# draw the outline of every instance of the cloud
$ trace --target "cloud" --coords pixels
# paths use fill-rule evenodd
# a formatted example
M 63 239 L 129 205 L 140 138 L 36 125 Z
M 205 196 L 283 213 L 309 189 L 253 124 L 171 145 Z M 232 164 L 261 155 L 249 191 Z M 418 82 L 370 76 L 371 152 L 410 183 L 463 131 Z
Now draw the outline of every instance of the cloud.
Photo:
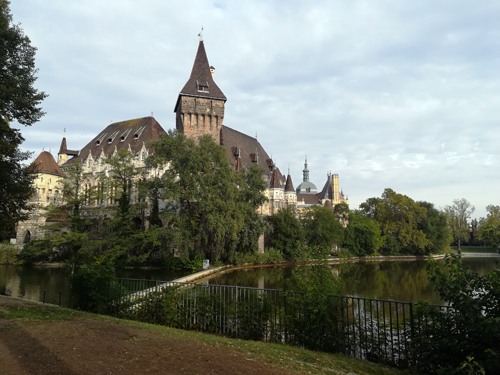
M 31 128 L 23 129 L 25 148 L 40 152 L 42 148 L 57 150 L 65 127 L 69 148 L 81 148 L 110 122 L 146 116 L 152 113 L 165 129 L 175 127 L 173 108 L 179 92 L 190 74 L 201 26 L 210 63 L 216 67 L 215 80 L 227 97 L 225 124 L 257 138 L 285 172 L 289 166 L 296 186 L 301 182 L 304 156 L 308 155 L 311 179 L 320 189 L 326 180 L 326 172 L 339 173 L 341 186 L 348 194 L 354 207 L 367 198 L 380 195 L 385 187 L 443 206 L 455 198 L 466 198 L 476 205 L 478 216 L 483 215 L 486 204 L 500 204 L 495 192 L 498 186 L 499 138 L 500 77 L 498 71 L 500 56 L 500 27 L 497 21 L 500 3 L 493 1 L 472 2 L 467 0 L 402 2 L 357 0 L 347 2 L 315 1 L 210 1 L 170 2 L 151 0 L 145 2 L 84 0 L 77 2 L 53 0 L 49 2 L 12 2 L 11 7 L 15 22 L 19 22 L 38 50 L 36 61 L 39 72 L 36 87 L 51 95 L 42 103 L 47 115 Z

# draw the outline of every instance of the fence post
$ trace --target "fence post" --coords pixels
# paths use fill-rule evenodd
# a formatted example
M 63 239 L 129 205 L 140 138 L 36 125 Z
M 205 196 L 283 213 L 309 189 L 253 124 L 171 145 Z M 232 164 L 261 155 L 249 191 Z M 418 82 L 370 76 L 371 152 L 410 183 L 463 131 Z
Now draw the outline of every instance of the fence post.
M 235 337 L 238 337 L 238 286 L 236 286 L 235 289 Z
M 413 350 L 414 336 L 414 320 L 413 307 L 413 303 L 410 303 L 410 312 L 410 346 L 411 358 L 410 356 L 413 365 L 415 365 L 415 354 Z
M 158 293 L 158 280 L 155 279 L 155 290 L 154 305 L 153 310 L 154 308 L 153 315 L 153 324 L 156 324 L 157 305 Z

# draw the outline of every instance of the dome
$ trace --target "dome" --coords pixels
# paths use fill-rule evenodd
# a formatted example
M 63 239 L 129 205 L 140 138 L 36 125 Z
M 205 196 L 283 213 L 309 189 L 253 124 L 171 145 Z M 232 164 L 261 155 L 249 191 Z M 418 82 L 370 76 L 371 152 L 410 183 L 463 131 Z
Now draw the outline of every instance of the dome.
M 304 181 L 298 186 L 296 190 L 297 194 L 317 194 L 317 189 L 315 185 L 312 182 L 308 181 Z

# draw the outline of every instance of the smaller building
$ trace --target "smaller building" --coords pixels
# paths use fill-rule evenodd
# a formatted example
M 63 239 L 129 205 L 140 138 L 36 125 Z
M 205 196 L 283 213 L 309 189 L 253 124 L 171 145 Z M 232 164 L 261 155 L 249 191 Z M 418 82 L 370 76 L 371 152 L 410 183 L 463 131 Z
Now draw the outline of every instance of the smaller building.
M 50 152 L 44 151 L 36 158 L 33 164 L 37 171 L 37 175 L 34 181 L 34 193 L 29 202 L 36 207 L 31 214 L 29 219 L 18 223 L 16 229 L 16 244 L 22 244 L 43 238 L 44 234 L 43 225 L 44 227 L 46 219 L 45 215 L 46 211 L 45 208 L 50 204 L 58 205 L 62 203 L 63 195 L 63 187 L 62 180 L 64 173 Z

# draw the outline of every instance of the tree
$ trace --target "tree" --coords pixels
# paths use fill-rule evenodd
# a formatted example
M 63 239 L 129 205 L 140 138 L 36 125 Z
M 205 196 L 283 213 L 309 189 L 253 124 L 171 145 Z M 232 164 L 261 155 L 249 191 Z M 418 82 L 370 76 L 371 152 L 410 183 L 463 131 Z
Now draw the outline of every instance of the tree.
M 323 206 L 313 206 L 306 211 L 301 220 L 304 230 L 304 234 L 305 240 L 308 246 L 313 248 L 315 253 L 313 256 L 318 256 L 323 257 L 330 253 L 334 245 L 339 245 L 342 243 L 343 233 L 343 228 L 338 219 L 332 210 Z
M 373 254 L 382 247 L 383 241 L 379 224 L 373 219 L 367 216 L 363 215 L 363 211 L 355 210 L 349 212 L 349 223 L 345 229 L 343 247 L 347 248 L 354 254 L 358 256 L 364 256 Z
M 41 102 L 47 95 L 43 92 L 38 92 L 33 85 L 36 80 L 36 70 L 34 60 L 36 48 L 31 46 L 29 38 L 25 36 L 20 26 L 12 23 L 12 16 L 10 12 L 9 1 L 0 0 L 0 239 L 9 237 L 16 222 L 27 218 L 30 208 L 28 201 L 32 193 L 31 186 L 36 173 L 33 169 L 22 164 L 31 154 L 19 151 L 19 146 L 24 140 L 19 131 L 10 127 L 9 121 L 15 121 L 24 125 L 31 125 L 40 119 L 44 114 L 39 106 Z
M 465 241 L 469 238 L 469 234 L 467 221 L 473 213 L 475 211 L 475 207 L 469 202 L 463 198 L 461 199 L 455 199 L 452 205 L 445 206 L 444 211 L 448 216 L 448 222 L 452 232 L 453 237 L 457 242 L 459 251 L 460 249 L 462 240 Z
M 255 215 L 256 206 L 266 198 L 262 196 L 262 183 L 255 184 L 256 171 L 237 172 L 229 165 L 226 150 L 215 143 L 210 136 L 201 136 L 196 142 L 175 131 L 170 132 L 151 144 L 156 153 L 148 160 L 148 165 L 169 165 L 162 177 L 164 186 L 162 198 L 169 202 L 166 214 L 175 219 L 176 226 L 170 229 L 179 229 L 182 233 L 190 233 L 185 240 L 192 242 L 183 244 L 184 249 L 195 249 L 198 253 L 203 252 L 205 256 L 213 261 L 229 258 L 238 246 L 238 237 L 242 232 L 245 223 L 258 224 Z M 251 234 L 246 233 L 247 238 L 257 239 L 260 234 L 258 229 Z
M 478 230 L 478 235 L 479 239 L 483 241 L 489 246 L 497 250 L 497 252 L 500 248 L 500 206 L 488 205 L 486 209 L 488 213 L 486 218 L 481 218 L 479 223 Z
M 30 39 L 26 36 L 21 28 L 18 24 L 13 24 L 9 6 L 10 2 L 6 0 L 0 0 L 0 112 L 0 116 L 11 121 L 16 121 L 24 125 L 31 125 L 39 120 L 44 114 L 40 106 L 41 101 L 48 96 L 44 92 L 40 92 L 33 86 L 37 78 L 35 75 L 38 71 L 35 67 L 35 56 L 36 48 L 31 45 Z
M 406 195 L 399 194 L 388 188 L 384 190 L 381 198 L 370 198 L 359 206 L 366 215 L 374 219 L 379 223 L 384 239 L 384 243 L 383 250 L 391 254 L 404 253 L 423 253 L 430 243 L 422 230 L 418 228 L 418 224 L 426 217 L 427 209 L 419 205 Z
M 32 153 L 20 151 L 18 147 L 24 140 L 24 139 L 17 130 L 10 128 L 7 120 L 0 118 L 0 239 L 7 239 L 11 237 L 16 223 L 29 218 L 29 212 L 32 208 L 28 201 L 34 192 L 32 186 L 33 180 L 36 175 L 36 171 L 33 166 L 23 164 Z
M 422 207 L 426 208 L 427 212 L 425 217 L 419 222 L 417 228 L 422 231 L 430 242 L 425 249 L 427 253 L 442 253 L 448 248 L 452 240 L 452 236 L 451 231 L 448 225 L 447 215 L 442 211 L 436 209 L 432 203 L 422 201 L 416 202 Z
M 271 241 L 271 246 L 283 253 L 286 260 L 296 259 L 300 255 L 303 244 L 303 230 L 300 222 L 296 215 L 295 209 L 291 207 L 285 207 L 278 211 L 278 212 L 271 216 L 270 221 L 272 230 Z

